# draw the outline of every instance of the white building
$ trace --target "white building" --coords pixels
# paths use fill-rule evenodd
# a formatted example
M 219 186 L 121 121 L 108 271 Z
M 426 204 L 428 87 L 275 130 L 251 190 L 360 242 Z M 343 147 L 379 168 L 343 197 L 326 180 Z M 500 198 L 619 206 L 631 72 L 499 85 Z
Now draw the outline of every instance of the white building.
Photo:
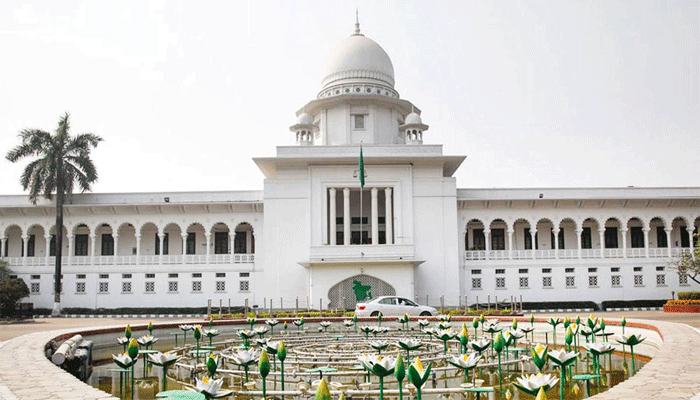
M 414 103 L 401 99 L 394 86 L 394 68 L 388 55 L 377 43 L 359 33 L 359 28 L 339 45 L 327 60 L 318 97 L 300 108 L 290 134 L 291 145 L 278 147 L 276 157 L 254 159 L 265 176 L 264 191 L 76 194 L 65 209 L 62 307 L 114 308 L 119 307 L 201 307 L 209 300 L 240 305 L 246 299 L 257 305 L 293 307 L 298 299 L 300 306 L 353 307 L 359 294 L 397 294 L 436 304 L 443 295 L 445 304 L 455 305 L 467 298 L 522 296 L 524 301 L 668 299 L 673 291 L 690 290 L 692 282 L 667 269 L 668 261 L 692 247 L 689 231 L 696 232 L 700 223 L 700 188 L 458 189 L 453 175 L 466 157 L 443 155 L 442 146 L 422 144 L 428 129 Z M 29 286 L 34 307 L 51 307 L 53 301 L 54 205 L 46 200 L 31 206 L 26 196 L 0 196 L 0 255 Z M 357 177 L 361 143 L 367 183 L 361 192 Z

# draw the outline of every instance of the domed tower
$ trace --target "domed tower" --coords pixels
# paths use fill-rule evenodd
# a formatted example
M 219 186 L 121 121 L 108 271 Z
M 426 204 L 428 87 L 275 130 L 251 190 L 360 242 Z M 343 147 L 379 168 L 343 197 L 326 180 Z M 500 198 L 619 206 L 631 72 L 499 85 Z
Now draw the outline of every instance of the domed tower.
M 412 111 L 406 118 L 403 125 L 399 126 L 400 131 L 404 137 L 406 144 L 414 145 L 423 143 L 423 132 L 428 130 L 428 125 L 422 123 L 422 120 L 419 114 L 414 111 Z
M 296 125 L 289 126 L 290 131 L 295 132 L 296 136 L 296 143 L 303 146 L 312 145 L 314 138 L 314 133 L 318 131 L 318 127 L 313 124 L 313 118 L 308 114 L 303 112 L 298 116 Z
M 300 121 L 290 128 L 297 134 L 297 143 L 301 145 L 326 146 L 367 145 L 404 145 L 409 142 L 420 143 L 417 134 L 409 141 L 399 127 L 413 110 L 419 114 L 419 110 L 408 101 L 400 99 L 399 93 L 394 89 L 394 67 L 386 51 L 373 40 L 363 35 L 360 30 L 359 23 L 356 23 L 354 33 L 340 42 L 327 59 L 321 76 L 322 86 L 316 97 L 296 113 Z

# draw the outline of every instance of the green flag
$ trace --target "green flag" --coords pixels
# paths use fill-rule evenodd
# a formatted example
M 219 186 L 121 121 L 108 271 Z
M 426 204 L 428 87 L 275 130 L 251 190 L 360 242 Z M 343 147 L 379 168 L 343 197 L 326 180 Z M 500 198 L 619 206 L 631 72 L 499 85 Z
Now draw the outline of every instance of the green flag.
M 361 188 L 363 188 L 365 184 L 365 175 L 363 158 L 362 147 L 360 146 L 359 167 L 359 179 Z

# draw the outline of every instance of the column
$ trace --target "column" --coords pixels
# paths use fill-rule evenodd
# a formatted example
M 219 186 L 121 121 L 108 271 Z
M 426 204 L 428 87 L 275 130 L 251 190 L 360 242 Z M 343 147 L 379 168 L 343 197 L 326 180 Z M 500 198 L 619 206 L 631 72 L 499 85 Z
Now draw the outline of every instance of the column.
M 559 257 L 559 246 L 560 248 L 559 239 L 559 229 L 554 229 L 553 227 L 552 232 L 552 233 L 554 237 L 554 243 L 552 243 L 555 254 L 555 258 L 558 259 Z
M 582 257 L 581 251 L 582 249 L 582 236 L 583 230 L 582 228 L 576 230 L 577 237 L 577 241 L 578 247 L 577 246 L 578 258 L 581 259 Z
M 536 238 L 537 230 L 536 225 L 533 230 L 532 228 L 530 231 L 531 239 L 531 258 L 534 259 L 537 257 L 535 255 L 536 251 L 536 245 L 535 247 L 536 242 Z
M 23 237 L 23 241 L 22 245 L 23 249 L 22 255 L 23 253 L 23 265 L 27 265 L 28 252 L 29 244 L 29 240 L 30 236 L 28 235 Z
M 69 249 L 67 257 L 70 265 L 71 263 L 72 265 L 72 259 L 74 255 L 75 251 L 74 249 L 75 245 L 74 240 L 74 234 L 73 236 L 72 234 L 67 236 L 67 237 L 69 244 Z M 57 255 L 58 253 L 58 248 L 57 250 Z
M 386 244 L 393 244 L 393 212 L 392 205 L 393 207 L 392 196 L 392 188 L 385 188 L 385 215 L 386 237 Z
M 604 234 L 605 230 L 603 229 L 599 229 L 598 232 L 599 233 L 600 247 L 601 254 L 600 258 L 604 258 L 604 251 L 605 247 Z
M 648 239 L 649 231 L 650 231 L 649 228 L 645 228 L 643 229 L 644 237 L 644 241 L 645 257 L 648 258 L 649 256 L 649 248 L 648 244 L 649 238 Z
M 205 238 L 206 236 L 206 260 L 207 264 L 209 262 L 210 252 L 210 247 L 211 235 L 210 233 L 206 233 Z
M 628 229 L 623 229 L 625 228 L 621 229 L 622 241 L 623 254 L 623 258 L 627 258 L 627 235 Z
M 330 245 L 336 245 L 336 228 L 337 230 L 336 223 L 336 188 L 329 188 L 329 216 L 330 222 L 329 237 L 329 241 Z
M 186 253 L 187 233 L 183 233 L 185 234 L 181 234 L 182 242 L 182 252 L 181 250 L 182 256 L 182 264 L 186 264 Z M 233 239 L 235 236 L 235 234 L 231 236 L 231 253 L 233 253 Z
M 91 263 L 93 264 L 95 263 L 96 251 L 96 235 L 90 235 L 91 247 Z
M 665 228 L 664 230 L 666 234 L 667 244 L 667 256 L 670 257 L 671 257 L 671 244 L 672 246 L 671 239 L 671 229 L 669 228 Z
M 46 253 L 45 251 L 46 263 L 48 267 L 48 260 L 50 256 L 50 248 L 51 236 L 50 234 L 45 237 L 46 239 Z
M 507 229 L 508 239 L 508 250 L 509 256 L 508 258 L 512 260 L 513 256 L 513 236 L 514 230 L 509 229 L 508 231 Z
M 350 245 L 351 233 L 351 228 L 350 205 L 350 188 L 344 188 L 343 191 L 343 227 L 344 233 L 343 237 L 344 245 Z
M 491 248 L 490 239 L 490 230 L 488 229 L 484 229 L 485 243 L 485 259 L 488 260 L 489 258 L 490 246 Z
M 162 232 L 158 237 L 160 244 L 159 248 L 160 250 L 160 254 L 159 254 L 161 257 L 161 259 L 164 254 L 164 246 L 165 232 Z
M 114 243 L 114 255 L 115 259 L 114 262 L 116 265 L 116 256 L 118 256 L 118 249 L 119 235 L 117 234 L 118 235 L 113 235 Z
M 141 239 L 141 235 L 137 235 L 135 236 L 136 240 L 136 265 L 140 265 L 140 249 Z
M 375 187 L 371 187 L 371 209 L 372 217 L 371 221 L 372 237 L 372 245 L 376 245 L 379 244 L 378 235 L 379 237 L 378 216 L 378 189 Z

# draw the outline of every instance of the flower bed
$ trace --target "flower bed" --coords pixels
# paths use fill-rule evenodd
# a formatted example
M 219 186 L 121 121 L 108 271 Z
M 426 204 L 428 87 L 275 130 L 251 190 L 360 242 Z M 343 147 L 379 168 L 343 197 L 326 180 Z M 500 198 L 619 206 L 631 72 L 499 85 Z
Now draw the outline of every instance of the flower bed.
M 669 300 L 663 307 L 664 312 L 689 313 L 700 313 L 700 300 Z

